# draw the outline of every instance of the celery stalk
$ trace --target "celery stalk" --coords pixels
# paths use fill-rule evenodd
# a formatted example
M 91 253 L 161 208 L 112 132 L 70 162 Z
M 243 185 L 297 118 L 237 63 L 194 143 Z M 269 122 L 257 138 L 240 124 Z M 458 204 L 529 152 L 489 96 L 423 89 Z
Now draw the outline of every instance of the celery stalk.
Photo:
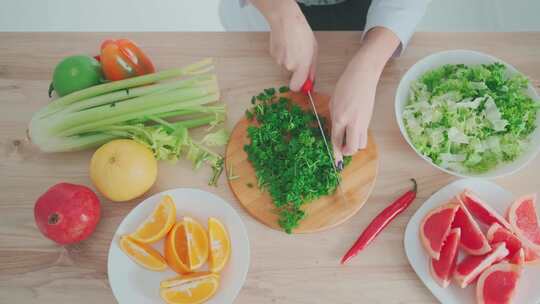
M 164 112 L 183 109 L 190 112 L 192 114 L 202 113 L 203 111 L 199 112 L 199 108 L 188 104 L 184 105 L 179 103 L 177 104 L 173 104 L 166 107 L 160 107 L 148 109 L 141 113 L 141 111 L 128 113 L 106 118 L 99 120 L 94 120 L 77 125 L 76 123 L 70 124 L 71 127 L 66 127 L 64 124 L 61 129 L 52 130 L 61 136 L 70 136 L 79 133 L 91 132 L 96 127 L 106 125 L 112 125 L 125 122 L 142 117 L 140 120 L 147 121 L 146 116 Z M 207 96 L 192 100 L 192 102 L 198 102 L 202 104 L 207 103 L 214 102 L 217 100 L 215 95 Z
M 179 110 L 188 106 L 214 102 L 220 98 L 217 92 L 217 86 L 211 86 L 206 88 L 183 88 L 165 92 L 160 92 L 148 95 L 140 96 L 129 100 L 129 102 L 121 102 L 113 105 L 105 105 L 73 113 L 67 113 L 66 115 L 49 117 L 49 123 L 47 127 L 53 132 L 59 132 L 82 124 L 102 121 L 108 118 L 116 117 L 130 113 L 138 113 L 148 111 L 154 111 L 160 107 L 164 107 L 171 104 L 177 104 L 176 108 Z
M 159 92 L 167 92 L 176 89 L 193 87 L 194 86 L 203 86 L 207 83 L 204 81 L 215 81 L 215 77 L 212 75 L 198 75 L 193 78 L 180 80 L 167 83 L 162 83 L 130 89 L 128 88 L 83 100 L 69 105 L 61 109 L 59 108 L 54 111 L 44 113 L 42 117 L 46 117 L 59 112 L 65 113 L 69 113 L 96 107 L 104 105 L 108 105 L 124 101 L 132 98 Z
M 49 130 L 56 133 L 61 133 L 64 131 L 69 131 L 76 130 L 82 126 L 94 124 L 98 125 L 119 123 L 138 118 L 145 115 L 151 115 L 163 112 L 181 110 L 191 110 L 195 113 L 198 113 L 198 108 L 196 106 L 214 102 L 217 101 L 217 94 L 212 94 L 214 95 L 202 96 L 185 102 L 171 103 L 153 107 L 140 109 L 122 109 L 119 111 L 110 110 L 109 112 L 103 113 L 97 112 L 96 116 L 90 116 L 78 115 L 74 117 L 67 116 L 64 124 L 62 121 L 55 121 L 53 125 L 49 125 Z M 152 99 L 153 102 L 156 99 Z M 78 113 L 85 114 L 80 112 Z

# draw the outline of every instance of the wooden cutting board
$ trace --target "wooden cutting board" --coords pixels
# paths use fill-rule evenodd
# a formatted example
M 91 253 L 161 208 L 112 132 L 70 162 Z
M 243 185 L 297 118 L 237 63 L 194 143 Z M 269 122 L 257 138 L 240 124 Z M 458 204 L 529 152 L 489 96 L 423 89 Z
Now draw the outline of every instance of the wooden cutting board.
M 367 148 L 353 156 L 352 162 L 342 171 L 342 186 L 347 202 L 342 199 L 338 190 L 332 195 L 322 197 L 303 206 L 307 216 L 301 221 L 299 227 L 292 233 L 310 233 L 325 230 L 336 226 L 344 222 L 355 214 L 367 200 L 374 185 L 378 168 L 378 151 L 372 135 L 370 132 Z M 257 188 L 257 180 L 254 169 L 248 159 L 243 147 L 250 142 L 247 136 L 247 128 L 250 123 L 244 116 L 236 125 L 233 130 L 226 151 L 225 165 L 228 176 L 234 175 L 239 177 L 229 181 L 229 186 L 240 203 L 247 211 L 251 215 L 259 221 L 272 228 L 282 230 L 278 224 L 278 216 L 273 205 L 271 196 L 265 191 Z M 325 117 L 329 122 L 329 96 L 314 93 L 313 96 L 319 115 Z M 305 109 L 311 108 L 307 96 L 297 93 L 291 93 L 286 95 Z

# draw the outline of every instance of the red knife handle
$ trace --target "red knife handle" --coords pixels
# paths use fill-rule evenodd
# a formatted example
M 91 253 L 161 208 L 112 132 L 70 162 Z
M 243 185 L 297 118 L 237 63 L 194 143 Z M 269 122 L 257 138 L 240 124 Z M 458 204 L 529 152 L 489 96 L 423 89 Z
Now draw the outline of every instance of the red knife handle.
M 301 92 L 302 92 L 307 95 L 308 93 L 312 91 L 313 87 L 313 82 L 309 77 L 305 82 L 301 88 Z

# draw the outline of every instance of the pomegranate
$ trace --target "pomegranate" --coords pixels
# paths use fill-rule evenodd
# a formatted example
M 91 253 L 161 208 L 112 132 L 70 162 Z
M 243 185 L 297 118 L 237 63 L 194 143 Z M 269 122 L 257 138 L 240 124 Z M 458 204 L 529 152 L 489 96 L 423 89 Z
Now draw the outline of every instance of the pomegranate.
M 66 183 L 59 183 L 50 188 L 42 195 L 38 199 L 35 205 L 34 214 L 36 223 L 40 231 L 48 238 L 62 245 L 76 243 L 86 239 L 93 233 L 100 218 L 100 203 L 98 198 L 92 190 L 85 186 Z

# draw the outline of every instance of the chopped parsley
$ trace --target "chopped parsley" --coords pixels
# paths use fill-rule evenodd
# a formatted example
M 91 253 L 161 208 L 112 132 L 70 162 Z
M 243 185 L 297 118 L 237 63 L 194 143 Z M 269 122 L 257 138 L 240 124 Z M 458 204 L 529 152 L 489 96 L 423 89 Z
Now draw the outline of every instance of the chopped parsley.
M 276 89 L 266 89 L 252 100 L 253 108 L 246 112 L 246 117 L 257 123 L 248 127 L 248 136 L 251 142 L 243 147 L 255 169 L 259 187 L 264 190 L 268 191 L 279 215 L 279 225 L 288 233 L 298 226 L 300 221 L 306 216 L 302 206 L 322 196 L 332 194 L 336 189 L 340 181 L 340 175 L 334 172 L 332 160 L 328 154 L 314 115 L 311 111 L 306 111 L 286 97 L 276 95 Z M 283 94 L 288 91 L 288 87 L 282 87 L 278 91 Z M 345 160 L 345 165 L 350 161 L 350 157 Z

